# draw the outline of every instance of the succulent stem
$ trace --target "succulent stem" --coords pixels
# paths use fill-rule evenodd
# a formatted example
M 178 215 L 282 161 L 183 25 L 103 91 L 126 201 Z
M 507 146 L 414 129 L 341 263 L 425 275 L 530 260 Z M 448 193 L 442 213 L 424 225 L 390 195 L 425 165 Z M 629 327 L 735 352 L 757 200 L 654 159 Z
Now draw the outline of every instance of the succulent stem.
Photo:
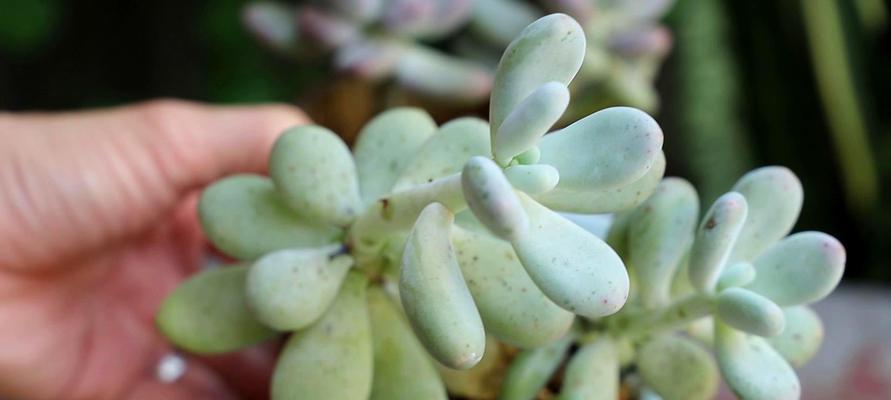
M 614 336 L 635 339 L 648 335 L 652 335 L 664 331 L 678 328 L 698 319 L 712 314 L 714 299 L 711 295 L 699 293 L 678 300 L 662 309 L 653 311 L 643 310 L 628 314 L 622 313 L 615 317 L 615 322 L 610 324 L 609 330 Z

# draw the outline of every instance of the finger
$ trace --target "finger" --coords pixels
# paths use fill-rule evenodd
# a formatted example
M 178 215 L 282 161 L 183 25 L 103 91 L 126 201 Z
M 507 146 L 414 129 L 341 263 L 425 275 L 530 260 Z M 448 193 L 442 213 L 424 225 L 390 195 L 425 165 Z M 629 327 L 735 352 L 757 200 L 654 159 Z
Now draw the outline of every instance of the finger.
M 15 268 L 40 268 L 84 257 L 111 244 L 145 232 L 169 215 L 185 194 L 224 175 L 240 172 L 259 172 L 264 171 L 270 145 L 284 128 L 307 121 L 298 109 L 280 105 L 229 107 L 212 107 L 177 101 L 157 101 L 135 106 L 103 111 L 56 115 L 33 114 L 0 118 L 0 217 L 0 266 Z

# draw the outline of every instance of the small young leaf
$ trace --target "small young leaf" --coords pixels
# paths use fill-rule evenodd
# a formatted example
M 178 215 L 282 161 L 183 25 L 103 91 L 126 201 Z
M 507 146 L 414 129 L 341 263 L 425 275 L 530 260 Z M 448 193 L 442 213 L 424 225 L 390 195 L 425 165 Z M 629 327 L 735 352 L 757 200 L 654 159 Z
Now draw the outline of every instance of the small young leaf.
M 500 390 L 498 400 L 527 400 L 535 398 L 537 394 L 548 382 L 563 360 L 572 342 L 572 337 L 567 336 L 555 342 L 541 347 L 521 351 L 510 363 Z
M 528 229 L 528 219 L 511 185 L 498 165 L 488 158 L 478 156 L 474 156 L 466 163 L 462 172 L 462 188 L 468 206 L 480 222 L 484 224 L 493 234 L 505 240 L 514 240 L 523 235 Z
M 352 257 L 345 255 L 332 258 L 330 254 L 337 250 L 336 246 L 324 248 L 285 249 L 270 253 L 257 260 L 250 268 L 246 284 L 246 294 L 249 306 L 259 320 L 268 326 L 283 331 L 299 330 L 308 326 L 320 317 L 335 299 L 342 281 L 353 263 Z
M 539 144 L 541 155 L 540 163 L 552 165 L 559 170 L 561 180 L 556 188 L 576 191 L 597 191 L 616 188 L 628 185 L 643 177 L 652 167 L 658 157 L 663 141 L 662 130 L 653 118 L 644 112 L 630 107 L 614 107 L 599 111 L 543 138 Z
M 372 382 L 373 357 L 372 342 L 366 302 L 366 278 L 357 272 L 350 272 L 344 280 L 339 294 L 322 318 L 306 329 L 293 334 L 279 356 L 271 382 L 271 397 L 275 400 L 298 399 L 321 399 L 342 400 L 365 399 L 369 396 Z
M 573 314 L 561 308 L 548 299 L 533 282 L 519 262 L 514 251 L 508 243 L 486 234 L 477 233 L 458 227 L 453 227 L 452 238 L 460 267 L 466 282 L 478 308 L 487 333 L 512 345 L 527 348 L 539 346 L 549 343 L 564 335 L 570 327 L 574 318 Z
M 347 146 L 337 135 L 326 129 L 318 126 L 305 125 L 289 129 L 276 141 L 270 154 L 269 173 L 283 197 L 295 212 L 313 220 L 338 225 L 347 225 L 359 211 L 361 206 L 356 168 L 351 154 Z
M 817 353 L 823 340 L 824 334 L 823 324 L 818 315 L 810 308 L 806 306 L 796 306 L 783 309 L 786 321 L 785 328 L 781 334 L 767 339 L 771 346 L 775 349 L 794 367 L 801 367 Z
M 391 109 L 380 114 L 367 123 L 358 135 L 354 150 L 362 199 L 366 204 L 389 192 L 410 160 L 407 155 L 415 153 L 436 131 L 437 125 L 425 111 L 415 108 L 402 107 Z
M 744 286 L 752 282 L 756 276 L 756 272 L 753 265 L 747 262 L 738 262 L 725 268 L 718 281 L 717 288 L 719 292 L 727 288 Z
M 371 286 L 368 293 L 368 307 L 371 324 L 374 358 L 373 381 L 370 400 L 413 400 L 417 399 L 446 400 L 447 396 L 444 385 L 422 345 L 412 331 L 397 305 L 392 303 L 382 288 Z
M 443 125 L 438 132 L 429 138 L 421 148 L 417 150 L 412 159 L 403 170 L 403 174 L 397 181 L 394 187 L 394 191 L 399 191 L 449 175 L 460 172 L 467 161 L 474 156 L 490 156 L 490 144 L 488 132 L 488 124 L 483 120 L 476 118 L 459 118 Z
M 530 227 L 528 232 L 512 244 L 520 260 L 528 274 L 545 295 L 561 307 L 579 315 L 595 318 L 615 313 L 625 304 L 629 290 L 629 279 L 623 263 L 616 253 L 602 240 L 575 224 L 539 204 L 521 192 L 519 196 L 529 217 Z
M 550 208 L 558 211 L 584 213 L 602 213 L 623 211 L 632 209 L 646 200 L 654 191 L 663 177 L 665 169 L 665 155 L 660 151 L 653 165 L 644 176 L 630 184 L 614 188 L 590 191 L 579 191 L 563 189 L 558 186 L 548 192 L 535 196 L 538 201 Z
M 714 292 L 719 278 L 741 229 L 746 220 L 747 210 L 746 198 L 735 192 L 730 192 L 719 197 L 708 211 L 698 229 L 693 246 L 690 253 L 688 274 L 690 281 L 695 288 L 702 292 Z
M 491 95 L 490 109 L 491 132 L 494 136 L 502 123 L 518 104 L 543 84 L 554 81 L 567 85 L 579 70 L 584 60 L 586 45 L 585 33 L 577 22 L 565 14 L 551 14 L 541 18 L 526 27 L 508 46 L 499 62 Z
M 244 291 L 247 268 L 241 264 L 234 266 L 205 270 L 190 278 L 174 290 L 163 302 L 156 318 L 158 328 L 171 343 L 190 352 L 207 354 L 228 352 L 244 348 L 275 336 L 276 332 L 266 327 L 256 320 L 247 308 Z
M 482 358 L 485 348 L 485 333 L 481 319 L 457 263 L 450 237 L 454 217 L 450 211 L 438 203 L 432 203 L 422 211 L 406 242 L 402 264 L 399 288 L 402 304 L 417 336 L 433 356 L 448 367 L 459 369 L 470 369 Z
M 783 331 L 785 321 L 782 309 L 770 300 L 754 292 L 741 288 L 731 288 L 724 290 L 716 299 L 716 315 L 723 322 L 745 332 L 765 337 L 775 336 Z
M 718 389 L 719 375 L 716 363 L 709 352 L 693 341 L 684 337 L 672 335 L 660 335 L 649 341 L 639 349 L 637 362 L 638 370 L 645 383 L 666 400 L 707 400 L 715 398 Z
M 549 191 L 555 187 L 559 181 L 559 173 L 554 167 L 544 164 L 535 164 L 529 165 L 519 164 L 506 168 L 504 173 L 509 182 L 517 189 L 525 192 L 531 195 L 541 194 Z
M 770 166 L 754 170 L 741 177 L 732 190 L 741 194 L 746 198 L 749 210 L 746 221 L 740 233 L 730 258 L 730 262 L 741 261 L 751 262 L 769 247 L 787 235 L 792 229 L 798 218 L 803 200 L 803 191 L 800 181 L 790 170 L 784 167 Z
M 202 229 L 212 243 L 220 250 L 228 255 L 238 259 L 251 260 L 271 251 L 293 247 L 314 247 L 333 243 L 340 234 L 339 229 L 306 221 L 288 208 L 276 191 L 273 184 L 268 178 L 257 175 L 244 174 L 226 177 L 212 184 L 202 193 L 198 207 Z
M 605 336 L 583 346 L 570 360 L 565 373 L 561 390 L 558 400 L 614 400 L 619 398 L 619 377 L 620 369 L 618 353 L 611 339 Z
M 665 305 L 669 300 L 672 279 L 683 257 L 692 243 L 696 222 L 699 215 L 699 205 L 696 190 L 686 181 L 679 178 L 665 178 L 657 188 L 654 194 L 639 208 L 630 215 L 628 237 L 629 261 L 633 268 L 637 280 L 639 297 L 645 307 L 653 308 Z
M 781 306 L 788 306 L 808 304 L 818 301 L 828 295 L 838 284 L 844 271 L 846 256 L 844 247 L 832 236 L 819 232 L 809 231 L 791 235 L 770 248 L 755 260 L 754 264 L 757 274 L 755 280 L 745 287 L 769 298 Z
M 493 143 L 493 153 L 497 162 L 502 165 L 507 165 L 512 158 L 535 146 L 541 138 L 560 117 L 568 106 L 570 93 L 565 84 L 558 82 L 548 82 L 535 90 L 514 108 L 497 130 Z
M 801 391 L 800 384 L 794 371 L 789 365 L 768 343 L 764 338 L 743 333 L 716 321 L 716 351 L 718 362 L 722 375 L 736 396 L 743 399 L 750 400 L 800 399 Z

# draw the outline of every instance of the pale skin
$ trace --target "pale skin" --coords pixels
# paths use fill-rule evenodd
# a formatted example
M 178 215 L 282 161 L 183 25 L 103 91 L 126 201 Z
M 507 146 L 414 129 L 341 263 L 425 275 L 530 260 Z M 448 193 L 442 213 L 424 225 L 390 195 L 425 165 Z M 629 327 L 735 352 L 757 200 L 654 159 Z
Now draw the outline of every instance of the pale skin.
M 235 354 L 211 358 L 187 356 L 188 372 L 172 385 L 159 382 L 155 375 L 156 362 L 172 348 L 155 329 L 154 315 L 165 295 L 200 266 L 209 246 L 199 228 L 195 207 L 198 190 L 222 176 L 243 172 L 264 173 L 270 145 L 284 128 L 307 121 L 300 111 L 288 106 L 213 107 L 180 101 L 162 100 L 113 109 L 70 113 L 0 113 L 0 399 L 188 399 L 265 398 L 275 344 L 268 344 Z

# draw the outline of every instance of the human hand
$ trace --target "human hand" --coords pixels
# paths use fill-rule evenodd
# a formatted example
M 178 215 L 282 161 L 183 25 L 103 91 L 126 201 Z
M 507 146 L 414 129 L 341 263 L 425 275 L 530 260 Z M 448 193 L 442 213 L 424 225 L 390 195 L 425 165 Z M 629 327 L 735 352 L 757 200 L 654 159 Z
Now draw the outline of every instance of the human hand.
M 270 348 L 258 348 L 211 360 L 188 357 L 187 373 L 173 384 L 163 384 L 155 377 L 156 364 L 171 348 L 155 329 L 154 316 L 164 296 L 200 266 L 207 244 L 197 224 L 196 191 L 219 177 L 238 172 L 263 172 L 272 142 L 285 127 L 307 121 L 302 113 L 288 106 L 212 107 L 179 101 L 163 100 L 110 110 L 57 114 L 0 114 L 0 398 L 31 399 L 175 399 L 263 397 L 272 361 Z

